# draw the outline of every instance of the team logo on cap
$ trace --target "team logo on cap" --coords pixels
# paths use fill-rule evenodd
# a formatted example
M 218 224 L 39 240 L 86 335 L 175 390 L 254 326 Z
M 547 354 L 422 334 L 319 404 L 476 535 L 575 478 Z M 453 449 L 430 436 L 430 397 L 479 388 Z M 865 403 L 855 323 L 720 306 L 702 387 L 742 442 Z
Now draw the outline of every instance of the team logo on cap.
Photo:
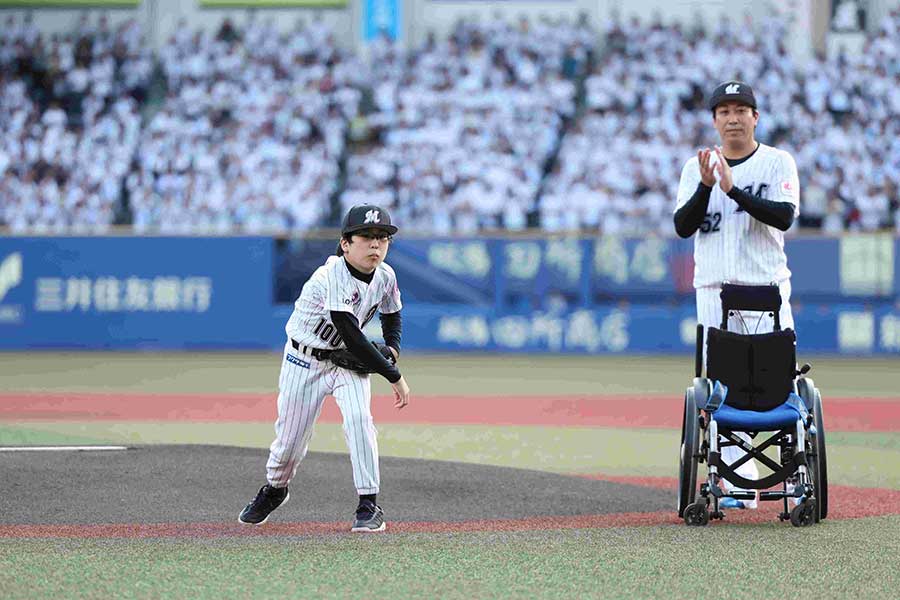
M 366 214 L 364 223 L 380 223 L 380 215 L 378 210 L 369 210 Z
M 738 84 L 731 84 L 725 87 L 725 93 L 731 95 L 740 93 L 740 85 Z

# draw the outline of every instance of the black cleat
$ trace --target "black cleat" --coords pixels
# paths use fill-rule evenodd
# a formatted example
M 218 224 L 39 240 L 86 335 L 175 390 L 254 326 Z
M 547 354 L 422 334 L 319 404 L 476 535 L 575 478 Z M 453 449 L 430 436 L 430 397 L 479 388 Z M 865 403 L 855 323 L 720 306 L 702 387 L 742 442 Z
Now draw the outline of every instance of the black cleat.
M 356 511 L 356 516 L 350 532 L 363 532 L 367 533 L 384 531 L 386 527 L 383 510 L 380 507 L 368 500 L 362 500 Z
M 287 487 L 281 488 L 276 488 L 266 484 L 259 491 L 254 500 L 249 503 L 242 511 L 239 516 L 239 522 L 245 524 L 259 525 L 265 523 L 269 515 L 273 511 L 289 499 L 289 492 Z

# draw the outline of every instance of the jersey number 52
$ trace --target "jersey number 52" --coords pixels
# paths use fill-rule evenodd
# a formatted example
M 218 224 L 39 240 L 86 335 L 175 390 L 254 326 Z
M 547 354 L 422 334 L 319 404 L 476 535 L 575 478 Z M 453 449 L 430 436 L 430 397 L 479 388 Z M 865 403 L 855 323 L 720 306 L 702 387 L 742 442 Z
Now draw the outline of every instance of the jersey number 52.
M 706 213 L 705 217 L 700 227 L 700 232 L 705 234 L 708 233 L 721 231 L 719 227 L 722 216 L 721 212 L 717 212 L 711 213 Z

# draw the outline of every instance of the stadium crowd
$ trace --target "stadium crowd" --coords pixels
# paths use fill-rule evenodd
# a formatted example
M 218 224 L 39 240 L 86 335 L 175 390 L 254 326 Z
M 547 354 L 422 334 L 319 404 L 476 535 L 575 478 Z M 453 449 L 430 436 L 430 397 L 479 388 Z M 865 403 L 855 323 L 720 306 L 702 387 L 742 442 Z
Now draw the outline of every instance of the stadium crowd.
M 785 49 L 786 23 L 778 16 L 738 23 L 724 20 L 704 29 L 699 22 L 687 27 L 644 21 L 611 19 L 603 32 L 594 32 L 585 20 L 460 22 L 445 40 L 432 36 L 411 49 L 382 38 L 370 46 L 366 58 L 340 48 L 325 23 L 298 21 L 292 32 L 280 33 L 273 22 L 254 19 L 239 27 L 226 20 L 216 31 L 193 31 L 183 24 L 154 56 L 133 21 L 112 29 L 103 17 L 94 25 L 85 17 L 69 35 L 44 37 L 31 20 L 7 19 L 0 36 L 0 221 L 16 231 L 58 231 L 130 223 L 139 231 L 284 232 L 327 224 L 351 204 L 371 201 L 391 208 L 405 229 L 442 234 L 538 226 L 549 231 L 580 229 L 624 234 L 671 233 L 671 208 L 683 161 L 716 140 L 704 101 L 712 82 L 734 77 L 753 82 L 760 104 L 759 140 L 791 151 L 801 171 L 801 225 L 831 232 L 900 228 L 900 10 L 895 10 L 868 36 L 863 51 L 797 62 Z M 363 143 L 352 139 L 357 126 L 372 133 Z M 155 76 L 162 101 L 148 100 Z
M 102 229 L 114 222 L 123 180 L 127 174 L 140 137 L 140 107 L 145 98 L 153 67 L 152 55 L 143 42 L 138 24 L 132 20 L 113 30 L 104 17 L 94 25 L 83 17 L 75 31 L 66 36 L 54 35 L 46 40 L 29 17 L 19 22 L 9 16 L 0 33 L 0 221 L 15 230 L 58 231 L 83 228 Z
M 539 192 L 546 164 L 558 147 L 565 119 L 574 117 L 576 105 L 576 78 L 594 50 L 595 33 L 584 23 L 542 20 L 533 24 L 522 18 L 515 26 L 498 20 L 488 23 L 459 23 L 446 40 L 438 41 L 431 37 L 420 47 L 407 51 L 385 40 L 374 46 L 371 60 L 376 110 L 367 121 L 379 131 L 381 144 L 349 158 L 347 187 L 341 198 L 344 207 L 374 199 L 396 209 L 398 219 L 410 228 L 438 233 L 460 232 L 469 233 L 484 229 L 523 229 Z
M 330 214 L 331 197 L 337 190 L 340 157 L 344 151 L 348 121 L 358 114 L 363 70 L 357 58 L 339 49 L 325 23 L 299 23 L 290 33 L 280 34 L 271 21 L 254 21 L 240 31 L 227 22 L 216 32 L 191 31 L 183 24 L 159 53 L 166 80 L 167 95 L 163 106 L 142 131 L 135 168 L 126 182 L 136 230 L 228 232 L 234 230 L 253 232 L 304 230 L 322 223 Z
M 710 112 L 704 108 L 710 82 L 719 81 L 732 63 L 742 66 L 733 77 L 753 83 L 761 107 L 756 139 L 792 152 L 801 174 L 801 218 L 797 224 L 835 232 L 851 229 L 871 230 L 899 225 L 898 200 L 900 172 L 900 11 L 893 11 L 859 55 L 818 56 L 804 65 L 794 61 L 780 41 L 787 39 L 786 23 L 777 17 L 739 24 L 724 19 L 709 31 L 636 21 L 611 22 L 605 34 L 607 52 L 596 62 L 586 82 L 586 112 L 566 136 L 540 202 L 541 222 L 546 229 L 598 228 L 608 232 L 637 234 L 652 230 L 670 233 L 672 199 L 684 162 L 701 147 L 716 143 Z

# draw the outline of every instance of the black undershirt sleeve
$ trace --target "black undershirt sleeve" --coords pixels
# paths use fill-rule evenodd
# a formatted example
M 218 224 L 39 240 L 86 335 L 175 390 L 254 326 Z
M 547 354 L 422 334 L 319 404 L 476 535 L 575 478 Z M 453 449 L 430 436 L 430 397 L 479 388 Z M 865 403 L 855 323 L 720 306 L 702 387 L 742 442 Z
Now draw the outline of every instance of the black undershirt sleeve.
M 754 218 L 766 224 L 774 227 L 782 231 L 786 231 L 793 224 L 795 208 L 790 202 L 778 202 L 765 199 L 733 186 L 727 195 L 749 214 Z
M 674 217 L 675 228 L 678 235 L 682 238 L 687 238 L 693 235 L 699 228 L 703 222 L 707 212 L 712 188 L 705 185 L 701 180 L 691 198 L 680 208 L 675 212 Z
M 382 330 L 382 334 L 386 345 L 394 349 L 399 356 L 402 333 L 402 321 L 401 312 L 398 311 L 393 313 L 381 314 L 380 318 Z
M 391 383 L 396 383 L 402 377 L 396 366 L 391 364 L 365 337 L 360 328 L 357 319 L 353 314 L 343 311 L 330 311 L 331 320 L 350 352 L 374 371 L 386 378 Z

